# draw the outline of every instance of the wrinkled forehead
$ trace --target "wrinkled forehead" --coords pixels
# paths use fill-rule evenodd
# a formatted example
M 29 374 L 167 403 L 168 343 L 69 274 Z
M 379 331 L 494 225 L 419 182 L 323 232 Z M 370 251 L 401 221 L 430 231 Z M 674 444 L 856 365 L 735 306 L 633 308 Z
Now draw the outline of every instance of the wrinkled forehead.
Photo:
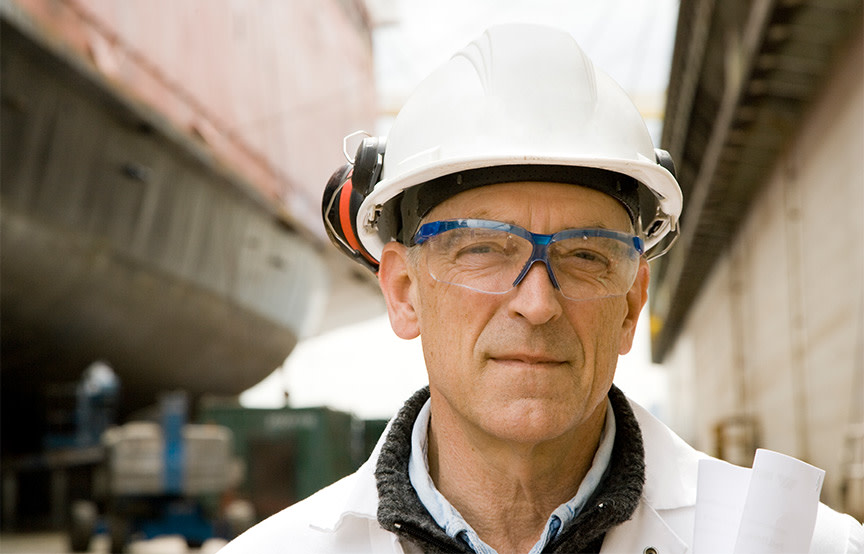
M 613 212 L 624 217 L 623 227 L 615 223 L 616 215 L 608 222 L 600 221 L 599 227 L 632 230 L 639 214 L 638 183 L 630 177 L 614 172 L 592 168 L 556 166 L 530 166 L 505 166 L 472 170 L 445 176 L 406 190 L 400 199 L 400 241 L 407 244 L 422 221 L 429 221 L 431 217 L 440 218 L 441 208 L 452 209 L 455 201 L 463 209 L 498 211 L 502 216 L 493 218 L 510 222 L 509 214 L 514 214 L 521 204 L 529 204 L 535 209 L 543 208 L 579 212 L 598 203 L 608 204 Z M 449 217 L 482 217 L 493 219 L 492 214 L 463 213 Z M 558 190 L 556 198 L 550 198 L 551 190 Z M 506 199 L 501 196 L 506 189 L 508 195 Z M 576 191 L 568 195 L 566 191 Z
M 591 188 L 569 184 L 530 181 L 488 185 L 458 193 L 435 207 L 422 219 L 423 223 L 431 221 L 464 218 L 493 220 L 514 224 L 538 233 L 552 233 L 569 228 L 597 228 L 632 232 L 633 227 L 626 209 L 615 198 Z

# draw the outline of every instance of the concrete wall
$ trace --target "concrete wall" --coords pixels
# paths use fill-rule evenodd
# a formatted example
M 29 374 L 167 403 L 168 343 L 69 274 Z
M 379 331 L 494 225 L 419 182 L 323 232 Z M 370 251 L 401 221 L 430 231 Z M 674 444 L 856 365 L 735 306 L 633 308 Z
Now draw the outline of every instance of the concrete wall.
M 753 416 L 758 434 L 754 445 L 797 456 L 827 471 L 822 500 L 842 509 L 840 489 L 845 436 L 852 421 L 861 421 L 864 404 L 864 214 L 864 36 L 858 35 L 851 46 L 838 54 L 832 75 L 766 181 L 755 185 L 762 189 L 732 248 L 723 257 L 703 289 L 667 362 L 670 372 L 671 425 L 693 445 L 710 453 L 717 454 L 716 424 L 731 417 Z M 725 457 L 749 464 L 753 451 L 746 447 L 724 451 Z M 741 426 L 730 425 L 725 446 L 741 445 Z

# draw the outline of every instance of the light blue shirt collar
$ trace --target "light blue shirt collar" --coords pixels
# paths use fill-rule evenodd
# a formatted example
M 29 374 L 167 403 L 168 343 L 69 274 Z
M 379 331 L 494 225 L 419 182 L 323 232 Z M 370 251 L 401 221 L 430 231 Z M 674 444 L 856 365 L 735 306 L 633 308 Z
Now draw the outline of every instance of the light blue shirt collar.
M 453 506 L 437 489 L 429 474 L 428 457 L 428 429 L 431 412 L 431 401 L 427 400 L 413 425 L 411 455 L 409 463 L 409 474 L 410 480 L 421 501 L 438 525 L 451 537 L 465 540 L 477 554 L 497 554 L 495 550 L 482 541 L 476 533 Z M 615 418 L 610 401 L 607 398 L 607 410 L 605 426 L 590 469 L 584 478 L 575 496 L 552 512 L 539 540 L 528 554 L 538 554 L 551 541 L 563 527 L 578 515 L 599 484 L 609 464 L 616 431 Z

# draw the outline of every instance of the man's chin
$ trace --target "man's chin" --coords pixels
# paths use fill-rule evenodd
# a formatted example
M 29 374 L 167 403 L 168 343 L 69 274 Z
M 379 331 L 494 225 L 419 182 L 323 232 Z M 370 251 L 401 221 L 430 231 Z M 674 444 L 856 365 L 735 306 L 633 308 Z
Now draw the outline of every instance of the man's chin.
M 485 427 L 486 432 L 501 440 L 517 443 L 536 444 L 558 439 L 574 428 L 579 420 L 573 412 L 573 403 L 559 399 L 530 397 L 523 397 L 500 402 L 490 410 Z

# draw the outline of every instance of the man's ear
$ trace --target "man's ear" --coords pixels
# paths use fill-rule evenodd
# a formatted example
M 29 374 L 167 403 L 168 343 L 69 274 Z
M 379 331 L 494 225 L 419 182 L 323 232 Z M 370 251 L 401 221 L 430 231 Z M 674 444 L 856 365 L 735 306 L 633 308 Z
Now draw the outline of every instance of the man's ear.
M 394 241 L 385 245 L 381 256 L 378 276 L 381 289 L 384 296 L 392 329 L 398 337 L 405 339 L 413 339 L 420 335 L 420 329 L 417 311 L 417 303 L 415 278 L 408 260 L 408 250 L 406 246 Z
M 619 347 L 619 354 L 623 355 L 629 352 L 632 346 L 635 334 L 636 326 L 641 312 L 647 302 L 648 294 L 648 287 L 650 279 L 650 269 L 648 263 L 642 257 L 634 283 L 626 295 L 627 308 L 627 312 L 623 321 Z

